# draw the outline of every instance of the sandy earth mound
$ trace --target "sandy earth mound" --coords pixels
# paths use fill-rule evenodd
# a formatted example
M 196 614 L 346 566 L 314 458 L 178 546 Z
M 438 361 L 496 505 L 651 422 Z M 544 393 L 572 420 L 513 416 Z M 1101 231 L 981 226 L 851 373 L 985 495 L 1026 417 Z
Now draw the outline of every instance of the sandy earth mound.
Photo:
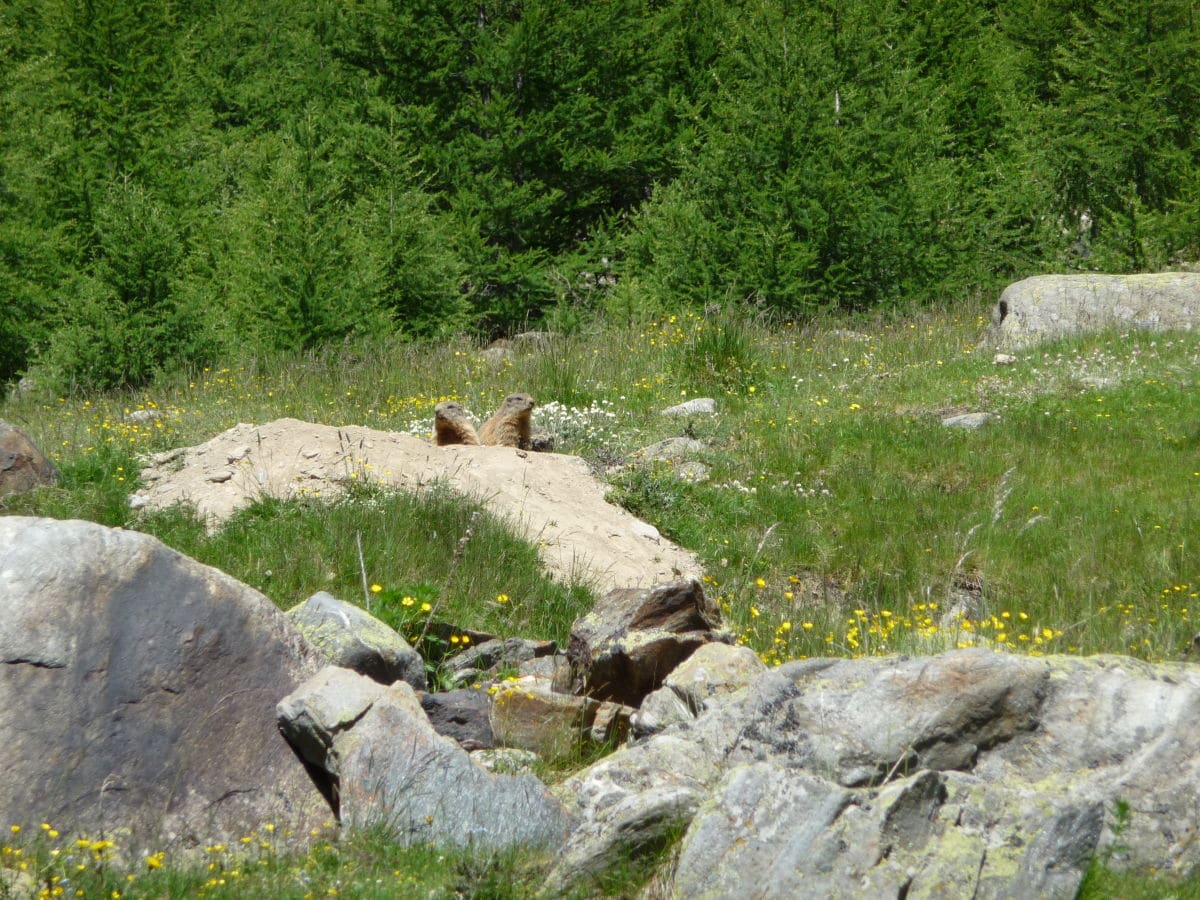
M 605 489 L 579 457 L 548 453 L 531 453 L 503 447 L 435 446 L 407 434 L 385 432 L 357 426 L 331 427 L 285 418 L 262 425 L 240 424 L 201 445 L 158 454 L 141 475 L 144 486 L 131 501 L 137 508 L 160 509 L 182 502 L 191 503 L 212 529 L 257 497 L 335 496 L 355 480 L 416 491 L 439 482 L 479 501 L 528 540 L 537 544 L 544 566 L 555 578 L 585 577 L 598 592 L 618 587 L 651 585 L 681 576 L 698 576 L 702 571 L 695 556 L 664 538 L 653 527 L 605 500 Z

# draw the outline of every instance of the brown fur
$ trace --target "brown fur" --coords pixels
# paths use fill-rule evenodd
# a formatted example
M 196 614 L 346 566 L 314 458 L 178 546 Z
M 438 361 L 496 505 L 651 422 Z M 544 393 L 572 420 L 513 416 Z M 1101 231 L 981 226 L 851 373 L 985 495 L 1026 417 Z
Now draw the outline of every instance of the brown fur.
M 435 432 L 435 442 L 438 446 L 455 445 L 478 445 L 480 442 L 473 424 L 461 405 L 453 401 L 444 401 L 436 405 L 434 410 L 435 418 L 434 428 Z
M 531 414 L 536 402 L 528 394 L 510 394 L 497 411 L 481 428 L 478 435 L 480 444 L 514 447 L 527 450 L 531 447 Z

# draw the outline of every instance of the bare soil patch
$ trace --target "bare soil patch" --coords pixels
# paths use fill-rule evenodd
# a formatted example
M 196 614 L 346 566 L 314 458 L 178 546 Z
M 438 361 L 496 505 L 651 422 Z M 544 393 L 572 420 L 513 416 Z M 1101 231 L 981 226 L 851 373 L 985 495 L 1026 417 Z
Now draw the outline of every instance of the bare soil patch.
M 694 554 L 668 541 L 653 526 L 605 500 L 605 487 L 579 457 L 487 446 L 435 446 L 409 434 L 385 432 L 358 426 L 334 427 L 285 418 L 261 425 L 240 424 L 198 446 L 159 453 L 141 475 L 144 487 L 134 495 L 134 506 L 157 510 L 179 503 L 190 503 L 211 529 L 216 529 L 236 511 L 260 497 L 335 497 L 356 481 L 418 492 L 440 483 L 477 501 L 537 547 L 546 571 L 558 579 L 581 578 L 601 593 L 613 587 L 646 586 L 682 576 L 697 577 L 703 572 Z

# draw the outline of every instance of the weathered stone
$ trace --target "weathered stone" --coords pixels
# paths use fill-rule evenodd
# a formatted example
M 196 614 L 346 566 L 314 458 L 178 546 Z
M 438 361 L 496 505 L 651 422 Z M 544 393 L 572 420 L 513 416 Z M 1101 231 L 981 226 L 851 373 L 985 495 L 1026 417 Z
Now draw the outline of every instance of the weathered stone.
M 376 681 L 363 678 L 351 669 L 333 665 L 324 668 L 278 703 L 276 715 L 281 732 L 306 761 L 336 778 L 338 759 L 332 753 L 335 739 L 355 724 L 378 698 L 383 696 L 388 688 Z
M 664 833 L 686 828 L 677 867 L 663 874 L 670 896 L 761 897 L 1074 897 L 1090 860 L 1102 852 L 1112 865 L 1181 876 L 1200 865 L 1193 810 L 1200 807 L 1200 669 L 1184 664 L 1152 664 L 1119 658 L 1024 657 L 978 651 L 959 651 L 932 658 L 805 661 L 771 669 L 697 717 L 619 751 L 566 781 L 558 790 L 577 822 L 547 881 L 547 893 L 662 842 Z
M 852 800 L 852 793 L 820 778 L 763 763 L 733 769 L 717 789 L 714 805 L 695 819 L 687 833 L 673 883 L 679 897 L 807 897 L 832 896 L 828 876 L 813 885 L 813 877 L 833 869 L 840 856 L 832 826 Z
M 36 487 L 55 483 L 58 478 L 57 468 L 37 448 L 22 430 L 0 419 L 0 497 L 8 494 L 23 493 Z
M 721 765 L 714 750 L 698 741 L 663 733 L 644 743 L 624 747 L 553 789 L 577 824 L 558 854 L 558 862 L 547 877 L 544 894 L 555 897 L 631 855 L 655 848 L 687 826 L 721 775 Z
M 652 691 L 658 688 L 669 673 L 699 647 L 714 640 L 728 640 L 728 635 L 718 632 L 719 612 L 707 598 L 698 581 L 673 581 L 649 590 L 617 589 L 604 596 L 590 613 L 575 623 L 570 636 L 567 652 L 572 674 L 571 693 L 612 701 L 635 707 Z
M 323 653 L 331 663 L 365 674 L 384 685 L 402 679 L 418 690 L 426 687 L 425 665 L 420 655 L 394 630 L 361 608 L 344 602 L 325 592 L 318 592 L 303 603 L 289 610 L 287 615 L 308 640 Z
M 490 772 L 497 774 L 520 775 L 533 775 L 535 765 L 540 757 L 531 751 L 512 748 L 493 748 L 484 750 L 471 751 L 470 756 L 473 762 Z
M 746 686 L 767 667 L 753 650 L 744 646 L 734 646 L 721 643 L 711 643 L 702 646 L 667 676 L 662 687 L 648 696 L 633 717 L 632 726 L 639 736 L 655 732 L 669 725 L 690 720 L 701 713 L 713 700 L 726 697 Z
M 564 653 L 555 653 L 554 655 L 541 657 L 519 663 L 518 670 L 518 676 L 533 676 L 553 683 L 557 691 L 560 684 L 565 687 L 569 685 L 570 675 L 570 666 Z
M 494 775 L 474 763 L 457 743 L 436 733 L 423 713 L 413 711 L 414 695 L 407 684 L 397 681 L 349 731 L 335 739 L 333 748 L 338 758 L 340 811 L 344 827 L 382 826 L 390 830 L 403 845 L 431 843 L 497 849 L 520 847 L 549 849 L 561 843 L 570 823 L 565 813 L 541 782 L 532 776 Z
M 981 412 L 968 413 L 945 417 L 941 421 L 942 426 L 969 430 L 977 430 L 996 417 L 991 413 Z
M 445 667 L 452 675 L 470 668 L 478 673 L 494 672 L 499 669 L 516 669 L 520 663 L 537 658 L 553 655 L 558 649 L 554 641 L 538 641 L 519 638 L 494 639 L 470 646 L 466 649 L 446 659 Z
M 490 699 L 486 691 L 475 689 L 464 689 L 445 692 L 425 694 L 421 699 L 421 705 L 437 733 L 455 740 L 467 751 L 490 749 L 496 745 L 489 720 L 491 705 Z
M 624 705 L 605 701 L 599 704 L 589 728 L 588 737 L 595 744 L 615 746 L 627 738 L 631 730 L 631 718 L 635 710 Z
M 526 677 L 498 684 L 491 707 L 491 725 L 498 745 L 529 750 L 545 757 L 562 757 L 576 754 L 585 742 L 605 743 L 621 739 L 627 729 L 631 709 L 612 703 L 601 703 L 593 699 L 553 692 L 544 680 Z
M 662 415 L 671 416 L 715 415 L 717 411 L 716 400 L 711 398 L 695 398 L 662 410 Z
M 329 808 L 304 766 L 278 732 L 273 720 L 277 701 L 320 667 L 320 658 L 269 599 L 235 580 L 173 551 L 147 535 L 76 521 L 0 516 L 0 733 L 5 734 L 5 764 L 0 775 L 0 823 L 48 822 L 90 834 L 132 832 L 135 843 L 163 847 L 230 841 L 265 822 L 303 834 L 329 816 Z
M 1190 330 L 1200 323 L 1200 273 L 1175 272 L 1137 275 L 1103 275 L 1099 274 L 1035 276 L 1008 286 L 993 309 L 987 342 L 996 349 L 1008 350 L 1025 348 L 1043 341 L 1112 328 L 1131 328 L 1157 330 L 1174 329 Z

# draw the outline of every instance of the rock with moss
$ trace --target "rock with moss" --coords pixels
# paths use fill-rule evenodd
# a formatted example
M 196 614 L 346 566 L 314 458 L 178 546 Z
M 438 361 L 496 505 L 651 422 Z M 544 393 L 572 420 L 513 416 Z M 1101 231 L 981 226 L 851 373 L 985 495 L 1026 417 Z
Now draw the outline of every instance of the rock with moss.
M 390 684 L 401 679 L 421 691 L 427 686 L 424 660 L 397 632 L 361 608 L 344 602 L 325 592 L 318 592 L 286 613 L 296 626 L 314 646 L 318 648 L 331 663 L 359 672 L 383 684 Z
M 1169 272 L 1149 274 L 1121 275 L 1088 274 L 1035 276 L 1015 283 L 1005 289 L 993 310 L 986 343 L 994 349 L 1003 350 L 1023 349 L 1042 342 L 1105 329 L 1189 330 L 1200 326 L 1200 273 Z

